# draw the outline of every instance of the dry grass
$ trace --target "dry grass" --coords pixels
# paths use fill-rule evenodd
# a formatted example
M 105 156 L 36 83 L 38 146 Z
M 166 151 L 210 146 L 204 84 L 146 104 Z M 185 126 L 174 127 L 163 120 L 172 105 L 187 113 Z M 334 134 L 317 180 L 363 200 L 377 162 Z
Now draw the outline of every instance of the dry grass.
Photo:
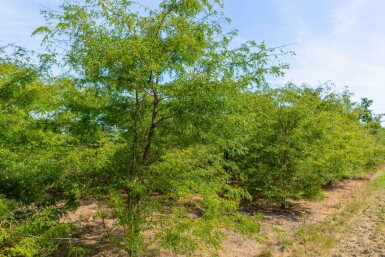
M 260 206 L 249 206 L 260 212 L 264 212 L 265 218 L 261 227 L 261 232 L 265 236 L 262 242 L 248 239 L 232 231 L 228 231 L 228 237 L 222 242 L 223 251 L 219 253 L 219 257 L 284 257 L 293 256 L 297 257 L 306 256 L 332 256 L 331 252 L 338 252 L 339 246 L 344 244 L 343 239 L 347 237 L 361 217 L 366 215 L 365 210 L 376 200 L 376 196 L 381 193 L 385 196 L 385 172 L 381 172 L 368 183 L 369 179 L 345 181 L 325 191 L 325 198 L 321 201 L 316 202 L 302 201 L 294 202 L 293 209 L 281 210 Z M 123 252 L 119 252 L 119 242 L 113 242 L 110 234 L 116 234 L 119 229 L 114 226 L 113 221 L 106 210 L 100 208 L 93 202 L 83 204 L 76 212 L 69 214 L 68 219 L 73 222 L 81 222 L 86 224 L 89 231 L 81 232 L 80 238 L 88 241 L 80 241 L 80 246 L 85 247 L 88 252 L 82 256 L 126 256 Z M 371 224 L 374 237 L 384 237 L 385 231 L 384 225 L 375 218 L 375 223 Z M 373 213 L 385 221 L 385 206 L 373 210 Z M 166 251 L 152 256 L 177 256 Z M 372 252 L 376 250 L 376 246 L 369 246 L 362 251 Z M 95 241 L 90 244 L 90 239 Z M 334 256 L 346 256 L 338 254 Z
M 362 191 L 353 198 L 343 203 L 338 210 L 330 217 L 322 223 L 314 224 L 304 224 L 298 228 L 292 239 L 292 243 L 287 247 L 288 251 L 286 253 L 271 255 L 274 256 L 294 256 L 292 257 L 307 256 L 309 257 L 314 256 L 345 256 L 338 253 L 341 243 L 349 237 L 349 240 L 354 240 L 351 235 L 357 225 L 363 223 L 362 218 L 369 215 L 366 211 L 369 207 L 374 206 L 374 212 L 380 213 L 380 217 L 385 216 L 385 206 L 378 206 L 378 195 L 385 195 L 385 172 L 381 171 L 367 185 Z M 382 224 L 376 221 L 375 233 L 374 237 L 379 237 L 383 230 Z M 354 252 L 359 250 L 351 250 L 349 253 L 361 255 Z M 364 249 L 362 253 L 369 252 L 368 249 Z M 349 252 L 349 249 L 344 249 L 343 252 Z M 373 224 L 368 224 L 368 226 L 373 226 Z M 373 220 L 372 216 L 369 220 Z M 356 235 L 358 238 L 360 235 Z

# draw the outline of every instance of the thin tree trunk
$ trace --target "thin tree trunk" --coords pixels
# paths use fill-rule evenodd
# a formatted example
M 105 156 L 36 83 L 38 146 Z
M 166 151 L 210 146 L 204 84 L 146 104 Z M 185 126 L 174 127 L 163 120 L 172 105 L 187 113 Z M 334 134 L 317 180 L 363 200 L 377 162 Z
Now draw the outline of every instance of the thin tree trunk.
M 133 133 L 132 154 L 131 165 L 129 175 L 131 181 L 135 179 L 137 175 L 138 166 L 137 162 L 138 156 L 138 145 L 139 141 L 138 124 L 138 118 L 140 106 L 140 102 L 139 95 L 137 90 L 135 90 L 135 107 L 133 115 Z M 131 213 L 131 219 L 127 222 L 126 227 L 127 225 L 127 231 L 128 235 L 132 238 L 136 238 L 139 233 L 137 226 L 138 226 L 137 222 L 135 219 L 136 214 L 134 208 L 138 204 L 138 200 L 135 195 L 134 196 L 130 186 L 126 186 L 126 205 L 127 211 Z M 128 255 L 131 257 L 135 257 L 139 255 L 135 247 L 132 249 L 128 249 Z
M 155 133 L 155 129 L 157 125 L 158 107 L 160 100 L 158 96 L 156 88 L 153 81 L 153 75 L 151 71 L 150 78 L 150 83 L 152 88 L 153 96 L 153 106 L 152 111 L 151 122 L 148 133 L 147 137 L 147 141 L 145 147 L 142 158 L 142 164 L 144 165 L 148 159 L 153 139 Z
M 144 152 L 143 153 L 142 160 L 142 164 L 145 164 L 148 158 L 150 152 L 151 146 L 155 132 L 155 130 L 157 123 L 158 107 L 159 101 L 158 97 L 156 93 L 154 93 L 153 108 L 152 112 L 151 123 L 147 137 L 147 140 Z
M 135 177 L 136 176 L 137 162 L 137 155 L 138 139 L 139 141 L 138 134 L 138 117 L 140 105 L 139 100 L 139 96 L 137 90 L 135 90 L 135 103 L 134 118 L 133 135 L 132 154 L 132 159 L 130 173 L 131 178 Z

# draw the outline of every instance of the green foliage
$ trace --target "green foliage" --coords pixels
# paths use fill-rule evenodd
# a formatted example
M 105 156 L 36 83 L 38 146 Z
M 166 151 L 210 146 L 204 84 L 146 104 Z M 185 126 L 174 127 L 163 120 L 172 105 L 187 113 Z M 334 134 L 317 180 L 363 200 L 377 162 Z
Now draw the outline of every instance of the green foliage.
M 25 207 L 12 201 L 0 198 L 0 256 L 41 256 L 55 250 L 58 246 L 59 242 L 58 238 L 68 235 L 71 231 L 71 227 L 65 224 L 61 224 L 58 222 L 59 212 L 54 208 L 46 208 L 38 210 L 25 210 Z
M 153 10 L 131 1 L 105 0 L 87 0 L 82 4 L 69 0 L 62 3 L 61 12 L 43 11 L 48 24 L 35 30 L 34 34 L 43 34 L 48 53 L 35 58 L 24 49 L 17 48 L 9 55 L 4 47 L 0 51 L 0 142 L 0 256 L 47 256 L 59 246 L 61 237 L 71 233 L 71 226 L 58 221 L 64 213 L 75 208 L 82 199 L 95 200 L 110 208 L 112 215 L 124 232 L 123 238 L 116 238 L 130 256 L 146 255 L 148 251 L 161 248 L 189 256 L 197 252 L 218 253 L 227 228 L 259 240 L 259 227 L 263 216 L 245 214 L 238 211 L 242 202 L 268 198 L 285 207 L 287 199 L 316 198 L 320 196 L 322 187 L 345 178 L 361 176 L 365 170 L 385 159 L 385 130 L 381 127 L 380 118 L 370 110 L 371 100 L 364 99 L 360 106 L 351 101 L 349 92 L 334 93 L 326 84 L 315 88 L 290 84 L 280 88 L 269 88 L 268 76 L 282 76 L 288 65 L 279 61 L 278 56 L 293 53 L 249 41 L 233 49 L 232 44 L 236 31 L 223 34 L 222 24 L 229 21 L 221 12 L 222 0 L 164 0 Z M 52 61 L 51 56 L 56 56 L 61 67 L 68 70 L 61 77 L 51 78 L 47 72 Z M 84 256 L 88 252 L 78 245 L 67 248 L 69 256 Z
M 251 199 L 250 195 L 243 189 L 229 183 L 231 176 L 224 168 L 226 164 L 220 149 L 224 136 L 222 129 L 233 109 L 233 96 L 249 87 L 262 86 L 267 75 L 281 76 L 287 65 L 279 62 L 269 67 L 267 62 L 276 55 L 276 51 L 253 41 L 247 42 L 234 49 L 229 46 L 237 32 L 222 34 L 222 21 L 228 21 L 219 10 L 221 1 L 162 1 L 156 9 L 144 9 L 137 11 L 140 6 L 132 1 L 90 1 L 81 5 L 74 1 L 66 1 L 62 6 L 62 12 L 45 12 L 48 25 L 37 29 L 35 33 L 44 35 L 47 47 L 53 51 L 60 42 L 66 42 L 68 50 L 62 53 L 62 63 L 76 76 L 63 92 L 62 109 L 54 114 L 60 117 L 65 116 L 71 125 L 60 129 L 76 141 L 66 160 L 71 170 L 69 178 L 74 177 L 74 189 L 84 196 L 95 197 L 110 204 L 125 232 L 126 248 L 130 256 L 135 256 L 144 251 L 145 231 L 160 226 L 161 230 L 158 243 L 166 247 L 173 245 L 173 250 L 190 254 L 202 246 L 209 245 L 218 248 L 221 236 L 217 228 L 231 222 L 231 218 L 237 211 L 241 198 Z M 147 221 L 152 217 L 155 210 L 160 211 L 161 218 L 155 220 L 156 226 Z M 171 227 L 158 225 L 165 217 L 172 218 Z M 199 213 L 200 219 L 185 217 L 190 211 Z M 181 229 L 181 225 L 191 228 L 192 233 Z M 242 219 L 243 230 L 247 231 L 246 220 Z M 231 136 L 233 128 L 228 128 L 227 134 Z
M 86 256 L 87 252 L 88 253 L 87 249 L 83 248 L 84 247 L 75 246 L 71 246 L 68 251 L 68 256 L 71 257 L 81 257 Z
M 307 87 L 297 87 L 289 83 L 286 87 L 275 89 L 269 89 L 263 92 L 250 93 L 247 100 L 254 108 L 247 111 L 252 124 L 244 134 L 248 137 L 243 142 L 245 151 L 237 151 L 232 158 L 246 173 L 248 178 L 245 182 L 251 192 L 256 192 L 279 203 L 281 207 L 285 207 L 287 199 L 316 198 L 320 196 L 322 186 L 346 178 L 362 176 L 362 171 L 379 161 L 376 155 L 382 150 L 376 142 L 377 138 L 373 137 L 358 121 L 358 109 L 350 100 L 348 91 L 337 94 L 333 93 L 326 87 L 319 87 L 314 89 Z
M 251 216 L 239 215 L 240 214 L 236 215 L 234 219 L 236 223 L 235 229 L 240 233 L 245 235 L 249 238 L 258 239 L 256 240 L 261 240 L 262 238 L 259 233 L 260 229 L 260 223 L 261 223 L 263 219 L 263 215 L 261 214 L 255 214 Z
M 234 227 L 249 235 L 259 232 L 259 219 L 248 222 L 247 218 L 237 213 L 239 199 L 249 197 L 246 191 L 230 187 L 226 182 L 228 177 L 218 156 L 204 148 L 200 147 L 174 151 L 161 158 L 159 164 L 155 164 L 149 169 L 153 177 L 152 181 L 156 183 L 153 188 L 158 192 L 168 196 L 168 199 L 163 199 L 163 207 L 167 215 L 163 217 L 162 225 L 166 227 L 157 236 L 163 246 L 177 252 L 190 255 L 199 249 L 213 247 L 218 249 L 224 234 L 219 228 L 223 226 Z
M 375 177 L 370 183 L 370 185 L 373 189 L 377 190 L 384 189 L 385 187 L 385 174 L 383 171 L 379 176 Z
M 47 128 L 50 122 L 49 114 L 54 106 L 56 99 L 55 87 L 44 84 L 45 63 L 33 64 L 30 53 L 23 49 L 15 47 L 13 52 L 9 53 L 13 49 L 5 48 L 0 60 L 0 196 L 0 256 L 38 256 L 49 253 L 57 247 L 58 241 L 52 240 L 52 238 L 68 234 L 70 229 L 67 225 L 58 223 L 59 218 L 67 203 L 71 201 L 71 192 L 64 189 L 66 183 L 63 179 L 63 166 L 60 162 L 64 147 L 63 142 L 64 137 L 60 133 Z M 57 202 L 61 202 L 61 207 L 56 206 Z

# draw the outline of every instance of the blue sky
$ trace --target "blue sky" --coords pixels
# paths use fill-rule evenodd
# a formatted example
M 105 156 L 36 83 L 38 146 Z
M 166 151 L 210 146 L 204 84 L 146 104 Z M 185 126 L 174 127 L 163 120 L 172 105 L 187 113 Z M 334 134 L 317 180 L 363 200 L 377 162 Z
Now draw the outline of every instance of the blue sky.
M 347 85 L 355 95 L 353 99 L 358 100 L 362 97 L 367 97 L 374 100 L 373 108 L 378 113 L 385 113 L 385 0 L 313 0 L 309 1 L 301 0 L 225 0 L 225 14 L 233 20 L 232 27 L 239 29 L 239 35 L 236 42 L 253 39 L 257 41 L 264 41 L 271 47 L 295 43 L 289 49 L 296 51 L 296 56 L 286 58 L 291 66 L 284 79 L 273 83 L 282 83 L 290 81 L 300 84 L 304 83 L 315 85 L 329 81 L 334 82 L 338 90 Z M 51 0 L 0 0 L 0 45 L 14 43 L 35 50 L 39 50 L 39 38 L 31 38 L 30 34 L 35 28 L 45 23 L 38 11 L 43 7 L 57 8 L 61 1 Z M 149 0 L 143 0 L 147 3 L 156 2 Z

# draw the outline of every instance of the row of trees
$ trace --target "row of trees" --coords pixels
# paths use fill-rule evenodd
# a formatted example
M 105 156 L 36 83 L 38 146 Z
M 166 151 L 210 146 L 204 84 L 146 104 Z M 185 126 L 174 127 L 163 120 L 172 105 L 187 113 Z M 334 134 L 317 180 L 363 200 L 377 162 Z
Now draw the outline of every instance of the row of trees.
M 337 94 L 331 91 L 327 85 L 312 88 L 305 86 L 299 87 L 289 83 L 284 87 L 277 89 L 268 89 L 264 92 L 253 93 L 245 95 L 249 108 L 243 107 L 247 112 L 248 119 L 251 123 L 246 131 L 241 132 L 244 138 L 237 142 L 243 142 L 240 146 L 241 152 L 235 147 L 232 151 L 233 155 L 230 159 L 234 161 L 247 178 L 245 182 L 246 187 L 280 203 L 281 207 L 285 207 L 286 199 L 315 198 L 320 196 L 322 186 L 332 184 L 343 179 L 363 175 L 365 171 L 383 159 L 383 130 L 378 119 L 371 125 L 377 128 L 373 130 L 368 129 L 368 123 L 360 123 L 360 117 L 364 111 L 363 107 L 351 101 L 349 91 L 344 91 Z
M 288 199 L 320 198 L 322 187 L 345 178 L 360 176 L 384 158 L 385 133 L 379 118 L 370 111 L 370 100 L 366 99 L 360 104 L 352 102 L 349 92 L 335 93 L 326 85 L 316 87 L 288 85 L 272 89 L 266 81 L 269 76 L 282 76 L 287 66 L 276 58 L 290 53 L 250 41 L 235 48 L 230 47 L 236 31 L 224 33 L 220 25 L 229 21 L 220 13 L 221 1 L 193 0 L 165 0 L 154 10 L 129 1 L 107 0 L 86 0 L 84 6 L 68 0 L 63 4 L 60 12 L 44 12 L 48 25 L 36 29 L 35 34 L 43 34 L 47 52 L 35 59 L 23 49 L 2 49 L 0 74 L 0 256 L 42 256 L 54 251 L 60 242 L 56 239 L 72 233 L 72 224 L 59 223 L 59 218 L 68 211 L 74 210 L 82 199 L 92 199 L 110 207 L 111 212 L 125 232 L 123 244 L 129 256 L 140 256 L 149 248 L 165 248 L 177 253 L 190 255 L 198 250 L 216 251 L 225 235 L 222 228 L 226 227 L 257 238 L 260 215 L 241 214 L 238 210 L 242 201 L 257 201 L 262 198 L 268 199 L 284 208 Z M 67 72 L 54 78 L 48 72 L 53 59 Z M 150 240 L 145 235 L 149 231 L 154 235 Z

